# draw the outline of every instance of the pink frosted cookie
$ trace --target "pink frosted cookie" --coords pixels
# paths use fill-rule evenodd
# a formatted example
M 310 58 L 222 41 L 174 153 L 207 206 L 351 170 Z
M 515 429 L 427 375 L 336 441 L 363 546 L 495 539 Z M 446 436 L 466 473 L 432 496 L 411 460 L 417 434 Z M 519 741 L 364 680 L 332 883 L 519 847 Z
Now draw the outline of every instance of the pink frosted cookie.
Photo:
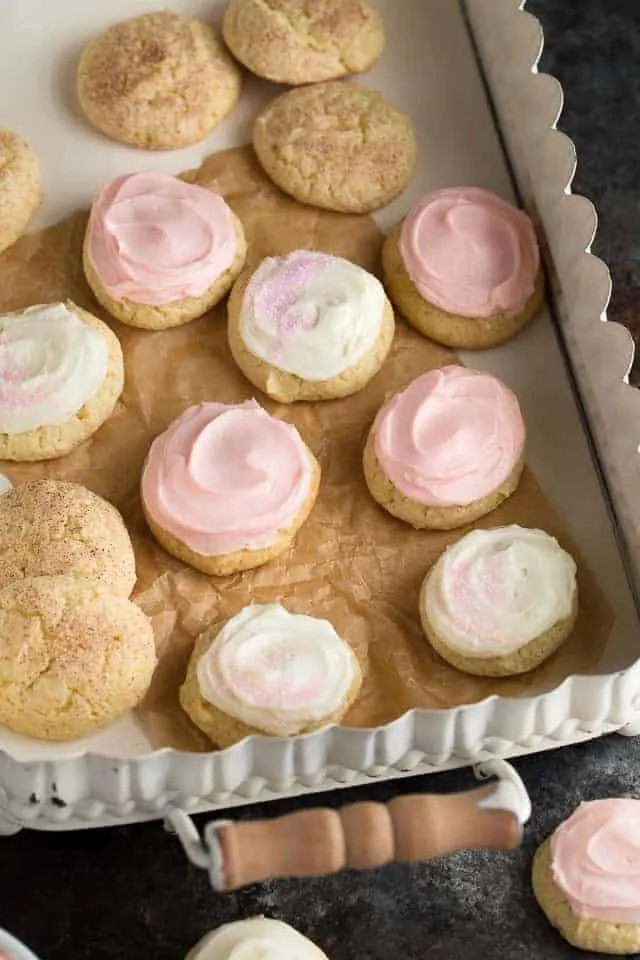
M 482 676 L 508 676 L 526 672 L 536 667 L 558 649 L 572 631 L 577 616 L 578 604 L 575 561 L 553 538 L 543 531 L 512 525 L 488 530 L 475 529 L 447 548 L 425 577 L 419 600 L 420 619 L 426 636 L 434 649 L 452 665 L 466 673 Z
M 248 605 L 224 624 L 213 624 L 197 638 L 185 681 L 180 692 L 181 706 L 217 746 L 224 747 L 253 735 L 292 737 L 340 721 L 359 693 L 362 678 L 358 660 L 348 644 L 339 636 L 329 621 L 290 612 L 278 604 Z
M 242 225 L 221 196 L 163 173 L 149 172 L 119 177 L 107 184 L 94 200 L 85 237 L 83 260 L 86 278 L 96 298 L 116 319 L 133 326 L 150 329 L 163 329 L 181 325 L 200 316 L 216 304 L 227 293 L 246 261 L 246 245 Z
M 503 383 L 491 375 L 453 365 L 429 371 L 417 378 L 381 408 L 369 433 L 363 457 L 365 480 L 374 499 L 391 514 L 417 528 L 452 529 L 472 522 L 492 511 L 517 488 L 524 464 L 525 426 L 517 398 Z
M 616 955 L 640 954 L 640 799 L 621 798 L 597 800 L 581 804 L 537 850 L 533 863 L 532 880 L 535 896 L 548 919 L 571 944 L 583 950 Z
M 235 406 L 212 402 L 190 407 L 153 442 L 142 474 L 141 495 L 147 521 L 158 542 L 173 556 L 206 573 L 221 576 L 259 566 L 285 551 L 314 506 L 321 472 L 315 458 L 293 426 L 270 415 L 253 400 Z
M 328 400 L 350 395 L 362 389 L 380 369 L 390 349 L 394 333 L 393 310 L 378 279 L 356 264 L 330 254 L 308 250 L 296 250 L 285 255 L 265 258 L 254 272 L 242 275 L 234 286 L 229 301 L 229 345 L 236 362 L 250 382 L 279 402 Z
M 383 247 L 383 269 L 386 288 L 393 302 L 411 324 L 426 336 L 440 343 L 456 348 L 478 349 L 493 346 L 514 336 L 540 310 L 544 289 L 538 246 L 533 226 L 527 215 L 491 192 L 477 188 L 447 188 L 425 195 L 413 207 L 403 222 L 391 232 Z

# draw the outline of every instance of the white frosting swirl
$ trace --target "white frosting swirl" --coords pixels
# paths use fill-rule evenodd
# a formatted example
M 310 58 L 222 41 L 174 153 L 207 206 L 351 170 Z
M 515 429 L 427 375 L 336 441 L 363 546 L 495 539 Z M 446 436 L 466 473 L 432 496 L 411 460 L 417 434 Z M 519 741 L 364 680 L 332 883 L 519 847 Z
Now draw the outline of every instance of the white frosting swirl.
M 0 433 L 13 435 L 63 423 L 72 418 L 99 389 L 108 371 L 108 346 L 106 338 L 61 303 L 34 306 L 18 314 L 0 316 Z
M 258 358 L 281 370 L 313 382 L 332 379 L 357 365 L 374 347 L 381 333 L 385 296 L 381 283 L 364 269 L 344 259 L 319 252 L 298 250 L 284 256 L 265 258 L 253 275 L 244 294 L 239 321 L 239 333 L 245 347 Z
M 421 598 L 426 617 L 439 637 L 451 647 L 469 656 L 505 655 L 522 647 L 571 615 L 576 597 L 576 565 L 572 557 L 561 548 L 555 539 L 542 531 L 513 525 L 490 530 L 476 530 L 468 534 L 447 549 L 427 576 Z
M 197 678 L 203 698 L 241 722 L 275 736 L 294 736 L 336 711 L 345 700 L 358 674 L 357 660 L 347 643 L 342 640 L 328 621 L 290 613 L 278 604 L 248 606 L 226 623 L 197 665 Z
M 308 939 L 287 924 L 277 920 L 263 917 L 256 917 L 227 924 L 222 926 L 208 935 L 193 949 L 186 960 L 327 960 L 326 955 Z

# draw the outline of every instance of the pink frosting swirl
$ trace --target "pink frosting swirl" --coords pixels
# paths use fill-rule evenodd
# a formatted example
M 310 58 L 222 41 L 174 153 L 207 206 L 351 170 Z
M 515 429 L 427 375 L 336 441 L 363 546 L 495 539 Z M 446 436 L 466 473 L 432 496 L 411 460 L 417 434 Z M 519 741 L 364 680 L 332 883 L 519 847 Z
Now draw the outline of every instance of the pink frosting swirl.
M 491 192 L 478 188 L 448 188 L 429 193 L 417 202 L 403 222 L 399 239 L 399 250 L 406 269 L 413 283 L 423 298 L 443 310 L 459 316 L 485 318 L 502 314 L 510 316 L 520 312 L 532 294 L 539 265 L 539 250 L 533 226 L 527 215 Z
M 551 839 L 552 872 L 554 881 L 566 897 L 574 914 L 582 917 L 614 923 L 640 924 L 640 799 L 604 799 L 581 804 L 567 820 L 558 827 Z
M 503 383 L 490 375 L 458 366 L 448 366 L 422 374 L 381 409 L 374 424 L 374 448 L 377 460 L 386 476 L 400 492 L 410 499 L 427 505 L 440 506 L 465 505 L 490 494 L 507 479 L 523 452 L 525 440 L 525 427 L 517 398 Z
M 199 186 L 188 184 L 168 174 L 149 172 L 118 177 L 105 186 L 94 200 L 88 224 L 88 252 L 91 262 L 108 294 L 116 300 L 126 299 L 141 304 L 160 306 L 187 298 L 202 296 L 232 264 L 238 246 L 230 210 L 223 198 Z
M 152 443 L 142 477 L 141 492 L 145 508 L 156 523 L 201 556 L 216 556 L 246 549 L 261 549 L 274 543 L 280 531 L 291 527 L 311 493 L 313 470 L 308 451 L 295 427 L 271 416 L 253 400 L 237 405 L 210 402 L 190 407 Z

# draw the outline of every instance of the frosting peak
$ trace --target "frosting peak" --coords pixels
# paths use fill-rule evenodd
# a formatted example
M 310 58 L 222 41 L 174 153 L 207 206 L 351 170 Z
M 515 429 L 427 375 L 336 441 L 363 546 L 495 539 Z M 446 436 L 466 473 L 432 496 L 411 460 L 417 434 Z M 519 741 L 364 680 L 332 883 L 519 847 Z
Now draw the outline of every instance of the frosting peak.
M 567 820 L 558 827 L 551 839 L 551 860 L 553 879 L 567 899 L 574 914 L 583 917 L 613 923 L 640 924 L 640 799 L 600 799 L 581 804 Z
M 263 917 L 256 917 L 227 924 L 214 931 L 202 940 L 189 955 L 189 960 L 327 960 L 326 955 L 308 939 L 291 927 L 283 922 Z
M 109 350 L 105 337 L 62 303 L 32 306 L 18 314 L 0 316 L 0 433 L 12 435 L 61 424 L 71 419 L 100 388 L 108 372 Z
M 233 263 L 237 241 L 230 210 L 222 197 L 197 185 L 189 184 L 167 174 L 149 172 L 118 177 L 106 185 L 94 200 L 89 220 L 87 250 L 92 264 L 109 295 L 117 300 L 127 299 L 136 303 L 158 306 L 204 294 Z
M 269 546 L 277 540 L 279 532 L 291 527 L 311 494 L 313 474 L 312 463 L 308 450 L 294 427 L 271 416 L 253 400 L 237 405 L 210 402 L 190 407 L 152 443 L 143 473 L 141 487 L 144 504 L 153 520 L 199 555 L 214 556 Z
M 524 452 L 525 427 L 516 396 L 500 381 L 490 375 L 458 366 L 447 366 L 422 374 L 378 412 L 374 427 L 374 448 L 376 457 L 386 476 L 402 494 L 415 501 L 434 506 L 452 506 L 465 505 L 489 495 L 507 480 Z
M 245 347 L 256 356 L 281 370 L 310 381 L 330 380 L 357 365 L 373 348 L 380 335 L 385 301 L 384 289 L 378 279 L 362 268 L 342 258 L 310 250 L 296 250 L 284 256 L 266 258 L 254 273 L 245 291 L 240 314 L 239 329 Z
M 572 615 L 576 598 L 576 564 L 572 557 L 562 549 L 555 539 L 542 531 L 513 525 L 489 530 L 476 529 L 448 547 L 427 576 L 420 600 L 428 621 L 448 646 L 469 656 L 506 655 L 526 645 Z
M 533 292 L 539 265 L 539 250 L 532 223 L 527 215 L 491 192 L 478 188 L 447 188 L 425 195 L 415 204 L 404 221 L 400 232 L 399 250 L 409 276 L 423 298 L 443 310 L 459 316 L 485 318 L 503 314 L 510 316 L 520 313 Z
M 198 662 L 197 675 L 202 696 L 229 715 L 248 725 L 275 736 L 293 736 L 333 714 L 344 702 L 359 672 L 355 656 L 328 621 L 304 615 L 290 613 L 278 604 L 248 606 L 227 622 Z

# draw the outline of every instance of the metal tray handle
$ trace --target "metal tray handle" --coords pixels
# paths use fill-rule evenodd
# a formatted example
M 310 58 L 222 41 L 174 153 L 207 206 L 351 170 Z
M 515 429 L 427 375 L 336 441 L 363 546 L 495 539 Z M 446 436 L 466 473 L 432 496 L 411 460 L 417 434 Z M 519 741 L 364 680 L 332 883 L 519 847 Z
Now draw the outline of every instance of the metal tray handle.
M 491 760 L 475 769 L 478 777 L 497 776 L 499 781 L 467 792 L 447 795 L 410 795 L 397 797 L 387 804 L 364 802 L 350 804 L 339 810 L 324 808 L 302 811 L 278 818 L 256 821 L 215 821 L 205 826 L 203 841 L 190 818 L 181 810 L 166 811 L 166 823 L 176 832 L 191 862 L 209 871 L 212 886 L 218 891 L 230 891 L 275 877 L 307 877 L 328 875 L 344 869 L 368 870 L 393 861 L 408 862 L 426 860 L 461 850 L 508 850 L 519 846 L 523 825 L 530 817 L 531 807 L 527 791 L 515 770 L 503 760 Z

